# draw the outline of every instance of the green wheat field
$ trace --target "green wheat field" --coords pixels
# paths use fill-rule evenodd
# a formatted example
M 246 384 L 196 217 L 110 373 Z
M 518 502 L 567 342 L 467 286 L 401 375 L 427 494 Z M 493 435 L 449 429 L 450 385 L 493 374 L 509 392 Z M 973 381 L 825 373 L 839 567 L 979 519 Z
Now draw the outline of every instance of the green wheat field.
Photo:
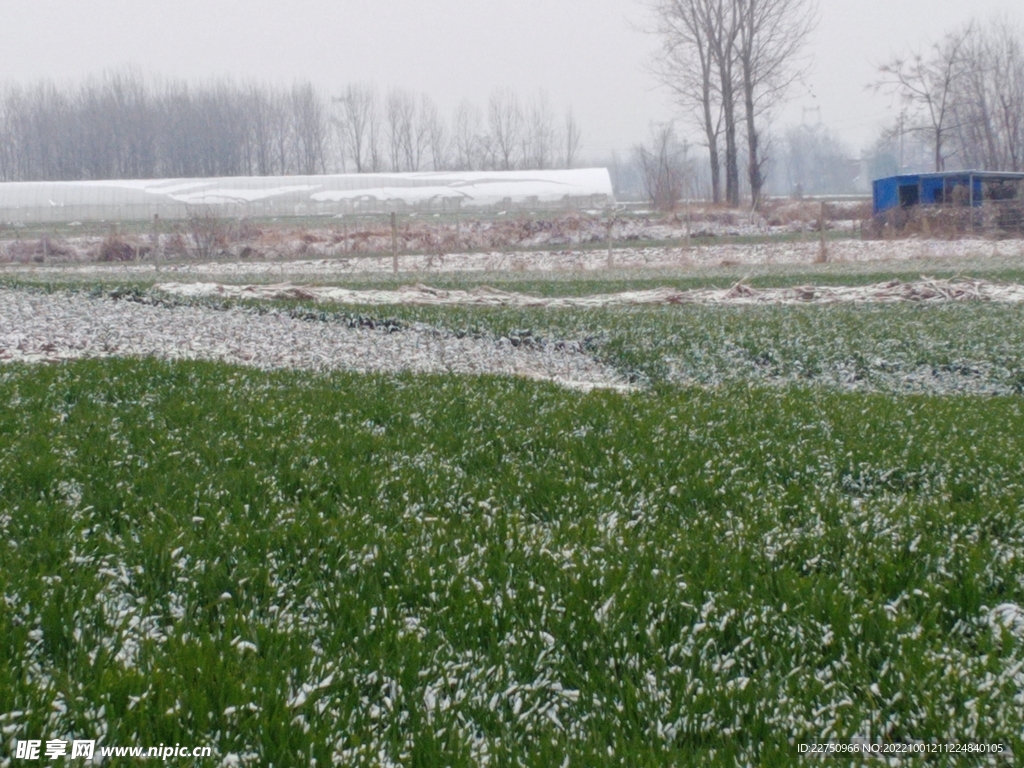
M 15 739 L 82 738 L 105 744 L 212 745 L 214 758 L 179 764 L 275 766 L 783 766 L 801 764 L 798 744 L 827 741 L 998 743 L 1024 756 L 1024 308 L 980 304 L 821 307 L 679 307 L 582 311 L 388 308 L 380 316 L 476 333 L 575 339 L 636 382 L 635 392 L 580 392 L 513 378 L 267 372 L 215 363 L 106 359 L 0 369 L 0 766 L 15 766 Z M 932 755 L 927 765 L 974 765 L 982 758 Z M 343 312 L 281 306 L 331 323 Z

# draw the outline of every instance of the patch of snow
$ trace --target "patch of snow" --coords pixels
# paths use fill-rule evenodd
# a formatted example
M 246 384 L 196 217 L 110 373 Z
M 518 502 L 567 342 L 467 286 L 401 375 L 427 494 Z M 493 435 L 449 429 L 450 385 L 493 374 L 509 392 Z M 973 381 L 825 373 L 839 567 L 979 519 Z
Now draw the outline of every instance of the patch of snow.
M 515 307 L 579 308 L 605 306 L 674 304 L 803 304 L 921 302 L 952 301 L 989 301 L 1007 303 L 1024 303 L 1024 285 L 996 283 L 980 280 L 922 280 L 903 283 L 897 280 L 865 286 L 808 286 L 756 289 L 739 282 L 729 289 L 695 289 L 683 291 L 669 287 L 576 297 L 540 297 L 498 290 L 484 286 L 470 290 L 442 290 L 419 284 L 402 287 L 396 290 L 362 290 L 289 284 L 228 285 L 212 282 L 171 282 L 155 284 L 154 289 L 167 294 L 189 298 L 202 297 L 267 300 L 308 300 L 341 304 L 368 305 L 414 304 L 419 305 L 477 305 Z
M 625 392 L 630 386 L 620 374 L 581 351 L 577 345 L 540 343 L 515 346 L 508 340 L 489 336 L 462 337 L 419 323 L 399 330 L 350 326 L 341 322 L 309 322 L 276 312 L 258 314 L 239 309 L 220 310 L 202 306 L 169 307 L 162 304 L 86 296 L 80 293 L 57 292 L 44 294 L 22 290 L 0 289 L 0 362 L 50 362 L 70 359 L 118 356 L 218 360 L 265 369 L 292 368 L 320 371 L 403 372 L 510 375 L 552 382 L 575 389 L 611 388 Z

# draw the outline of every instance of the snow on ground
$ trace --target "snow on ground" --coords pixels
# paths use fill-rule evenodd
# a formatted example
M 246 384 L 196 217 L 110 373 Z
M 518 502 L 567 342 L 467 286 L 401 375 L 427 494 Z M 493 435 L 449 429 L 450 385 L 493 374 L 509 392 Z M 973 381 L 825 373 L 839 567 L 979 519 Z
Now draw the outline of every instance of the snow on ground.
M 220 310 L 204 306 L 166 306 L 66 292 L 44 293 L 0 288 L 0 361 L 44 361 L 112 355 L 216 359 L 260 367 L 326 370 L 497 373 L 549 380 L 576 387 L 627 387 L 620 374 L 588 357 L 573 343 L 512 346 L 511 340 L 488 337 L 458 338 L 447 332 L 417 324 L 393 333 L 336 322 L 306 322 L 279 312 L 258 313 L 242 308 Z M 392 291 L 362 291 L 316 286 L 361 276 L 390 275 L 391 257 L 335 257 L 302 259 L 40 264 L 0 265 L 0 276 L 35 281 L 153 281 L 166 293 L 187 296 L 218 295 L 226 298 L 307 299 L 354 304 L 474 304 L 504 306 L 590 306 L 663 303 L 810 303 L 915 300 L 942 301 L 951 300 L 1024 301 L 1024 286 L 974 280 L 895 282 L 859 287 L 813 287 L 755 290 L 739 282 L 730 289 L 635 291 L 611 295 L 544 299 L 480 287 L 469 291 L 442 291 L 417 285 Z M 964 240 L 835 241 L 828 244 L 829 263 L 839 269 L 968 269 L 1024 265 L 1024 240 Z M 679 276 L 722 267 L 807 267 L 815 262 L 819 245 L 810 240 L 802 242 L 681 247 L 616 248 L 611 257 L 618 277 L 662 270 Z M 572 275 L 609 269 L 608 251 L 600 249 L 399 256 L 399 272 L 411 283 L 427 282 L 431 274 L 456 273 L 504 276 L 527 273 Z
M 378 210 L 381 204 L 397 200 L 412 207 L 427 205 L 430 210 L 484 209 L 496 206 L 532 203 L 562 204 L 572 199 L 610 201 L 614 198 L 611 180 L 606 168 L 568 170 L 338 174 L 277 177 L 228 177 L 189 179 L 108 180 L 0 183 L 0 221 L 43 222 L 150 220 L 157 213 L 162 219 L 187 218 L 191 211 L 183 206 L 207 206 L 216 216 L 267 216 L 350 213 L 361 209 Z
M 173 296 L 266 300 L 306 300 L 358 305 L 468 305 L 514 307 L 582 308 L 605 306 L 660 304 L 788 304 L 887 303 L 902 301 L 989 301 L 1005 303 L 1024 303 L 1024 285 L 995 283 L 981 280 L 924 280 L 905 282 L 896 280 L 872 285 L 846 287 L 805 285 L 792 288 L 755 289 L 740 283 L 728 289 L 696 289 L 681 291 L 670 287 L 577 297 L 539 297 L 521 293 L 503 291 L 484 286 L 469 290 L 441 290 L 422 285 L 404 286 L 396 290 L 361 290 L 288 284 L 250 285 L 227 285 L 219 283 L 157 283 L 153 289 Z
M 296 319 L 282 313 L 254 313 L 239 309 L 218 310 L 201 306 L 171 306 L 65 292 L 46 293 L 23 290 L 0 289 L 0 362 L 46 362 L 78 358 L 120 356 L 218 360 L 266 369 L 293 368 L 321 371 L 348 370 L 361 372 L 484 373 L 515 375 L 585 390 L 596 388 L 629 389 L 623 377 L 585 354 L 576 343 L 538 343 L 516 346 L 508 339 L 483 336 L 458 338 L 453 334 L 418 324 L 398 329 L 351 327 L 342 322 L 318 322 Z
M 0 264 L 0 274 L 29 274 L 41 278 L 209 280 L 235 282 L 272 282 L 326 280 L 353 275 L 390 274 L 393 270 L 392 257 L 353 257 L 257 260 L 238 259 L 197 261 L 42 264 Z M 614 248 L 611 261 L 615 269 L 690 269 L 739 266 L 804 266 L 814 264 L 820 252 L 817 241 L 703 245 L 691 247 Z M 853 239 L 829 242 L 827 254 L 829 264 L 844 265 L 957 262 L 956 267 L 983 266 L 997 261 L 1024 259 L 1024 240 L 991 241 L 973 238 L 953 241 L 921 240 L 868 241 Z M 606 270 L 610 264 L 607 249 L 571 250 L 399 255 L 398 271 L 409 274 L 503 272 L 507 273 L 593 271 Z

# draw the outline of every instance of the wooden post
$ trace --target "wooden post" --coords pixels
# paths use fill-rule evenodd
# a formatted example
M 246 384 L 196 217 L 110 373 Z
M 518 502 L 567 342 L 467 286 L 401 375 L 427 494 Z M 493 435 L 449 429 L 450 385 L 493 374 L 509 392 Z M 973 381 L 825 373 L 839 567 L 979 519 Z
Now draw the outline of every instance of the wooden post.
M 975 222 L 976 220 L 974 216 L 974 175 L 968 177 L 968 182 L 971 186 L 971 208 L 969 209 L 971 218 L 971 233 L 974 234 L 977 229 Z
M 151 236 L 151 240 L 154 258 L 158 257 L 160 245 L 159 218 L 159 213 L 154 213 L 153 218 Z
M 826 224 L 825 220 L 826 204 L 823 200 L 820 204 L 819 220 L 820 240 L 820 245 L 817 263 L 827 263 L 826 233 Z
M 397 234 L 397 221 L 396 214 L 393 210 L 390 217 L 391 221 L 392 245 L 393 269 L 394 274 L 398 274 L 398 257 Z
M 610 218 L 607 225 L 607 268 L 610 270 L 614 268 L 613 241 L 613 236 L 614 218 Z
M 691 247 L 691 211 L 688 203 L 686 209 L 686 229 L 685 242 L 686 250 L 689 251 Z
M 342 222 L 343 220 L 343 253 L 348 254 L 349 250 L 349 238 L 347 217 L 343 215 Z

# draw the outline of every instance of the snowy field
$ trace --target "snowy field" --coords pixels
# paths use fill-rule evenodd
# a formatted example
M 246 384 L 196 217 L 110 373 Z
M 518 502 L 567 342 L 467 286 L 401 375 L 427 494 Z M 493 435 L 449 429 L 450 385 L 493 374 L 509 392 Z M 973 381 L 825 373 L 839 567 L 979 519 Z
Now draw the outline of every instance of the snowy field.
M 7 275 L 40 279 L 249 282 L 331 282 L 352 277 L 392 274 L 394 267 L 391 256 L 333 256 L 321 258 L 180 260 L 103 263 L 74 261 L 66 263 L 9 263 L 0 265 L 0 277 Z M 834 270 L 941 269 L 991 269 L 1024 265 L 1024 240 L 915 240 L 871 241 L 847 239 L 827 243 L 827 266 Z M 720 268 L 805 268 L 814 266 L 819 257 L 819 243 L 813 242 L 769 242 L 749 244 L 720 244 L 692 246 L 614 247 L 610 265 L 617 270 L 633 271 L 646 270 L 702 270 Z M 463 273 L 469 275 L 543 273 L 565 275 L 582 272 L 598 273 L 609 269 L 609 253 L 605 248 L 398 255 L 398 273 L 423 282 L 432 274 Z
M 830 241 L 827 265 L 811 241 L 616 248 L 611 271 L 603 248 L 402 256 L 396 277 L 389 258 L 344 257 L 6 264 L 0 272 L 0 635 L 0 726 L 4 735 L 97 739 L 99 745 L 185 743 L 214 749 L 202 768 L 277 765 L 564 765 L 791 765 L 799 743 L 822 740 L 930 744 L 970 741 L 1024 755 L 1024 473 L 1024 295 L 1021 242 Z
M 365 373 L 408 371 L 418 373 L 501 374 L 551 381 L 570 388 L 629 388 L 623 376 L 585 354 L 577 343 L 522 344 L 489 335 L 461 337 L 447 331 L 416 324 L 405 326 L 351 323 L 306 322 L 283 313 L 256 313 L 239 308 L 222 310 L 201 306 L 172 306 L 66 292 L 44 293 L 0 289 L 0 362 L 54 362 L 79 358 L 148 356 L 174 360 L 215 360 L 265 369 L 346 370 Z
M 816 304 L 975 301 L 1010 303 L 1024 302 L 1024 286 L 977 280 L 923 280 L 906 283 L 896 280 L 871 285 L 846 287 L 804 285 L 792 288 L 752 288 L 740 282 L 727 289 L 699 289 L 683 290 L 664 288 L 582 296 L 544 297 L 498 290 L 484 286 L 470 290 L 439 290 L 420 284 L 393 290 L 366 290 L 286 284 L 237 285 L 217 283 L 157 283 L 152 287 L 155 292 L 174 296 L 253 300 L 313 301 L 357 305 L 399 305 L 574 308 L 580 309 L 601 307 L 698 304 L 763 305 L 809 305 Z
M 261 260 L 231 259 L 124 262 L 10 263 L 0 267 L 0 277 L 40 284 L 137 284 L 144 290 L 140 300 L 121 300 L 108 292 L 2 290 L 0 309 L 0 361 L 49 361 L 86 357 L 151 355 L 168 359 L 211 359 L 269 369 L 498 373 L 553 381 L 572 388 L 629 388 L 626 374 L 588 355 L 572 333 L 554 334 L 549 341 L 514 346 L 505 332 L 454 333 L 440 316 L 427 323 L 412 322 L 391 333 L 357 324 L 305 322 L 275 310 L 261 313 L 245 306 L 216 306 L 209 301 L 303 301 L 367 307 L 421 306 L 542 310 L 684 305 L 800 305 L 893 303 L 1020 303 L 1024 297 L 1021 285 L 979 278 L 889 281 L 866 285 L 814 285 L 815 274 L 828 275 L 833 283 L 847 273 L 969 270 L 978 274 L 1024 267 L 1024 240 L 868 241 L 848 239 L 828 242 L 828 264 L 815 264 L 820 250 L 817 242 L 774 242 L 614 249 L 610 257 L 605 249 L 400 255 L 396 278 L 391 257 L 337 257 Z M 490 288 L 483 282 L 556 279 L 561 286 L 584 274 L 600 281 L 609 276 L 626 285 L 634 277 L 646 282 L 715 273 L 731 274 L 724 286 L 684 289 L 661 287 L 578 295 L 536 294 Z M 785 275 L 787 270 L 801 270 L 800 282 L 777 288 L 752 288 L 741 280 L 747 270 Z M 432 278 L 467 279 L 466 287 L 441 289 L 430 286 Z M 395 287 L 360 289 L 360 281 L 388 280 Z M 675 378 L 692 380 L 684 371 Z

